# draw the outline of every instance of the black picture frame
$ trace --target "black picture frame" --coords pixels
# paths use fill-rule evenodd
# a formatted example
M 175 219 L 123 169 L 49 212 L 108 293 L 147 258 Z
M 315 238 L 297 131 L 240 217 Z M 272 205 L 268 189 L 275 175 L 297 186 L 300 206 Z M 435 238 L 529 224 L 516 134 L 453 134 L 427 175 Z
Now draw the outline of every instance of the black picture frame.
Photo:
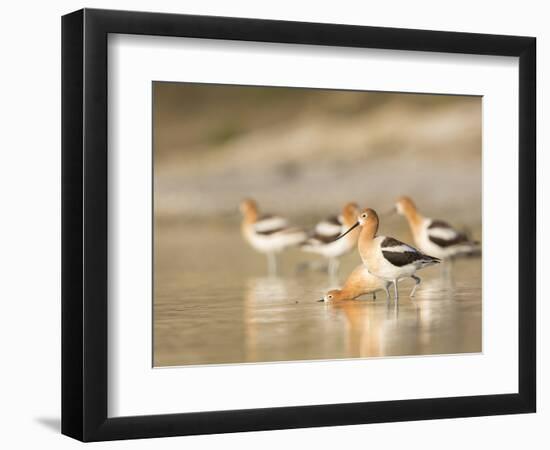
M 62 17 L 62 433 L 83 441 L 92 441 L 342 425 L 536 412 L 536 51 L 536 38 L 527 37 L 402 29 L 235 18 L 84 9 Z M 107 283 L 108 254 L 107 199 L 107 38 L 110 33 L 266 42 L 506 56 L 519 57 L 519 283 L 518 299 L 519 317 L 519 391 L 508 394 L 255 409 L 109 418 L 107 414 L 108 383 L 107 376 Z

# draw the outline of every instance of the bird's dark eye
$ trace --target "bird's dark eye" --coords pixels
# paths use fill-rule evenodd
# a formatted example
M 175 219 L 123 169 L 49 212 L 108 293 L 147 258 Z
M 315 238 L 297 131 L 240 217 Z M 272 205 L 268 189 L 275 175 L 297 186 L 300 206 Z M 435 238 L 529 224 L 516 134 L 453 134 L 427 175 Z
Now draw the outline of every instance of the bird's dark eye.
M 328 298 L 331 299 L 332 299 L 332 295 L 329 295 Z
M 362 214 L 361 218 L 362 216 L 362 218 L 366 218 L 366 214 Z

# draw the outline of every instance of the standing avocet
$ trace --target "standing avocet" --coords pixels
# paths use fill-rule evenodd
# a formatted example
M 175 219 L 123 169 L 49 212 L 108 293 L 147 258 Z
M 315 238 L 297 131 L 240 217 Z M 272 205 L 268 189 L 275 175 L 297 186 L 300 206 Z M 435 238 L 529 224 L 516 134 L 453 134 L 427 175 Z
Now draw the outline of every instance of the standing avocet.
M 415 204 L 409 197 L 403 196 L 398 199 L 395 205 L 396 212 L 401 215 L 405 216 L 410 228 L 415 243 L 420 250 L 435 256 L 440 259 L 449 259 L 458 255 L 471 253 L 479 250 L 479 243 L 471 240 L 463 233 L 458 231 L 446 222 L 424 217 L 420 214 Z
M 356 247 L 358 235 L 358 230 L 351 233 L 341 240 L 335 241 L 335 238 L 351 227 L 355 223 L 359 210 L 357 203 L 347 203 L 339 216 L 332 216 L 318 223 L 310 236 L 305 242 L 301 244 L 301 249 L 307 252 L 315 253 L 323 256 L 328 259 L 329 264 L 328 269 L 329 273 L 332 277 L 336 274 L 339 264 L 338 258 L 348 253 Z
M 256 202 L 250 199 L 246 199 L 240 203 L 240 210 L 243 215 L 243 219 L 241 229 L 243 236 L 248 243 L 256 250 L 267 255 L 268 261 L 268 269 L 270 274 L 275 274 L 277 270 L 277 262 L 276 255 L 286 248 L 300 244 L 307 238 L 307 234 L 302 229 L 295 227 L 290 227 L 288 221 L 284 218 L 278 216 L 265 214 L 260 216 Z
M 439 259 L 422 253 L 418 250 L 392 237 L 378 236 L 379 219 L 375 210 L 369 208 L 362 210 L 356 223 L 347 231 L 337 239 L 341 238 L 360 225 L 361 230 L 358 240 L 358 249 L 363 262 L 367 267 L 370 273 L 394 284 L 394 300 L 398 301 L 398 281 L 404 278 L 413 278 L 416 283 L 410 294 L 412 298 L 422 279 L 415 275 L 417 270 L 439 263 Z
M 365 294 L 372 293 L 374 300 L 376 297 L 376 292 L 380 290 L 384 290 L 386 294 L 386 300 L 389 299 L 389 291 L 388 289 L 391 283 L 376 276 L 370 273 L 366 265 L 360 263 L 349 276 L 341 289 L 336 289 L 328 291 L 326 295 L 320 300 L 325 302 L 345 300 L 353 300 Z

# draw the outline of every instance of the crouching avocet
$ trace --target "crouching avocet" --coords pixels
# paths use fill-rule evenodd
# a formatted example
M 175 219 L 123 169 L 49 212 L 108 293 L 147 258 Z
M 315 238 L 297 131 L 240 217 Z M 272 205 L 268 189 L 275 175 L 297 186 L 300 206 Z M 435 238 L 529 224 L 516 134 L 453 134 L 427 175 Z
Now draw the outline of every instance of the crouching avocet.
M 358 247 L 360 255 L 369 272 L 383 280 L 393 282 L 394 286 L 394 299 L 398 301 L 398 281 L 404 278 L 413 278 L 416 283 L 410 294 L 412 298 L 421 280 L 415 273 L 419 269 L 439 263 L 439 259 L 425 254 L 414 248 L 392 237 L 378 236 L 379 219 L 375 210 L 369 208 L 362 210 L 356 223 L 347 231 L 336 239 L 341 238 L 360 225 L 361 230 L 358 240 Z
M 391 283 L 371 274 L 365 265 L 362 264 L 357 267 L 354 270 L 349 276 L 341 289 L 330 290 L 320 301 L 328 302 L 332 301 L 349 300 L 355 299 L 365 294 L 372 293 L 374 300 L 376 297 L 376 292 L 380 290 L 384 290 L 386 294 L 386 299 L 389 299 L 389 291 L 388 289 Z
M 398 214 L 405 216 L 410 228 L 415 243 L 421 251 L 428 253 L 442 259 L 449 259 L 459 255 L 471 253 L 479 250 L 479 242 L 470 240 L 465 234 L 458 231 L 446 222 L 424 217 L 420 214 L 415 204 L 409 197 L 404 196 L 399 198 L 395 205 L 395 209 Z
M 356 247 L 357 239 L 359 234 L 357 230 L 349 234 L 345 238 L 336 241 L 335 238 L 351 227 L 355 223 L 359 210 L 357 203 L 348 203 L 344 207 L 340 216 L 331 216 L 317 224 L 307 240 L 301 244 L 301 249 L 307 252 L 316 253 L 321 255 L 328 259 L 329 263 L 328 270 L 330 275 L 335 275 L 338 268 L 339 262 L 338 258 L 351 251 Z
M 246 199 L 240 203 L 240 208 L 243 218 L 241 229 L 243 236 L 248 243 L 256 250 L 267 255 L 268 261 L 268 269 L 270 274 L 275 274 L 277 270 L 277 263 L 276 254 L 289 247 L 298 245 L 306 239 L 307 235 L 305 231 L 296 227 L 290 227 L 288 221 L 284 218 L 278 216 L 265 214 L 260 216 L 256 202 L 250 199 Z

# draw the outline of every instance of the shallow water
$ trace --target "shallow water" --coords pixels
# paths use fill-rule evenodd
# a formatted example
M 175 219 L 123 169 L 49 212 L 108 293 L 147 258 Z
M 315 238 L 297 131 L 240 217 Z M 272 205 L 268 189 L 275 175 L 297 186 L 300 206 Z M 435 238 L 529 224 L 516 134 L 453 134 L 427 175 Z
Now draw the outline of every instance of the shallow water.
M 447 275 L 441 267 L 431 267 L 418 272 L 423 281 L 413 300 L 407 296 L 414 283 L 407 280 L 400 282 L 400 304 L 386 301 L 383 292 L 374 301 L 370 295 L 360 300 L 330 304 L 317 302 L 328 289 L 338 287 L 360 260 L 356 253 L 343 258 L 338 279 L 330 280 L 326 273 L 314 269 L 298 270 L 301 263 L 321 260 L 294 250 L 283 255 L 279 262 L 279 276 L 266 276 L 266 258 L 254 252 L 242 242 L 239 235 L 224 228 L 209 228 L 199 231 L 177 224 L 157 224 L 155 237 L 154 366 L 165 366 L 307 360 L 480 352 L 482 348 L 481 335 L 481 258 L 470 258 L 457 261 Z

